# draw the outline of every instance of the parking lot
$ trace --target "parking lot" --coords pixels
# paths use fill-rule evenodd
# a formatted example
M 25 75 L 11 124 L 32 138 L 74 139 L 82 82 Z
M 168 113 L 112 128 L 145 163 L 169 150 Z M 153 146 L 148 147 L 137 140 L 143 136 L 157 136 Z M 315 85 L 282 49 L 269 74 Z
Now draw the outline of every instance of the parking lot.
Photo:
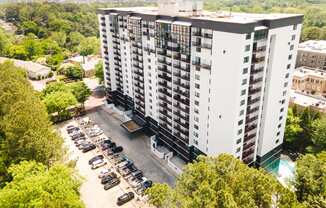
M 99 109 L 86 115 L 99 125 L 105 134 L 111 135 L 112 140 L 117 143 L 124 147 L 124 153 L 135 162 L 136 166 L 143 171 L 145 176 L 150 179 L 154 182 L 165 183 L 169 184 L 171 186 L 175 186 L 176 177 L 176 173 L 172 171 L 169 167 L 153 155 L 152 154 L 150 148 L 150 138 L 143 134 L 131 135 L 127 132 L 120 126 L 121 122 L 117 117 L 114 112 L 102 109 L 105 107 Z
M 80 174 L 84 179 L 81 188 L 81 197 L 87 207 L 91 208 L 100 207 L 117 207 L 117 198 L 125 193 L 134 192 L 134 198 L 130 201 L 121 206 L 124 207 L 149 207 L 145 196 L 142 191 L 148 181 L 168 183 L 172 186 L 175 182 L 175 174 L 170 170 L 150 153 L 149 144 L 149 138 L 141 134 L 135 136 L 129 135 L 121 128 L 119 119 L 105 109 L 99 108 L 92 113 L 87 114 L 87 120 L 93 121 L 91 127 L 85 127 L 79 124 L 86 119 L 82 118 L 78 121 L 71 121 L 59 126 L 61 134 L 65 139 L 65 143 L 69 152 L 70 159 L 77 161 L 76 166 Z M 108 169 L 116 174 L 120 183 L 105 191 L 99 177 L 100 172 Z M 92 170 L 89 160 L 97 155 L 104 155 L 103 161 L 108 163 L 106 164 L 99 162 L 100 166 L 105 165 L 94 170 Z M 103 151 L 101 150 L 104 142 L 102 138 L 107 138 L 111 144 L 115 142 L 116 146 Z M 69 135 L 66 129 L 70 124 L 81 129 Z M 97 145 L 96 149 L 90 148 L 90 151 L 83 153 L 82 150 L 89 146 L 89 142 Z M 85 136 L 77 136 L 78 140 L 72 140 L 73 136 L 76 132 L 85 133 Z M 119 146 L 123 147 L 123 151 L 119 153 L 112 153 Z M 142 172 L 140 177 L 134 177 L 134 173 Z M 82 144 L 79 149 L 76 141 L 81 141 Z M 125 158 L 126 155 L 127 160 L 123 162 L 120 161 L 121 158 Z M 97 136 L 91 135 L 98 132 Z M 85 141 L 79 137 L 85 137 Z M 90 132 L 89 128 L 93 129 Z M 132 165 L 127 164 L 132 162 Z

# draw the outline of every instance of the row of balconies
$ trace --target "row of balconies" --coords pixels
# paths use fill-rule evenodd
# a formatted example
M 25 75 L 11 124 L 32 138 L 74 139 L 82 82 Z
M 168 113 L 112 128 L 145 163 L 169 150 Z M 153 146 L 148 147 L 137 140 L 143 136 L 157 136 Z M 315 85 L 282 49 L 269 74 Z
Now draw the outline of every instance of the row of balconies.
M 210 70 L 211 69 L 211 65 L 210 64 L 202 63 L 199 61 L 193 60 L 192 63 L 193 65 L 198 66 L 202 68 Z
M 168 97 L 164 95 L 159 95 L 158 97 L 160 100 L 165 102 L 169 104 L 170 105 L 172 105 L 171 97 Z
M 168 89 L 172 90 L 172 87 L 169 85 L 168 85 L 166 81 L 158 81 L 159 85 L 159 86 L 164 87 Z
M 167 76 L 165 73 L 163 74 L 158 74 L 158 77 L 167 81 L 170 82 L 172 81 L 172 77 Z
M 189 90 L 182 90 L 178 87 L 176 88 L 174 88 L 174 92 L 182 95 L 189 98 L 190 97 L 190 93 Z
M 193 31 L 192 34 L 193 36 L 202 37 L 209 39 L 212 39 L 213 35 L 214 34 L 207 33 L 200 31 Z
M 158 90 L 161 94 L 162 93 L 167 96 L 170 97 L 173 95 L 165 88 L 161 88 Z
M 173 106 L 182 111 L 185 113 L 189 114 L 189 107 L 186 106 L 184 107 L 181 106 L 180 103 L 176 102 Z
M 173 66 L 175 68 L 182 70 L 186 72 L 190 72 L 190 65 L 188 64 L 185 66 L 184 66 L 179 63 L 174 63 Z
M 179 80 L 177 80 L 173 82 L 175 84 L 182 87 L 183 88 L 187 89 L 188 91 L 190 89 L 190 85 L 188 84 L 183 83 Z
M 178 101 L 184 104 L 185 105 L 189 106 L 190 102 L 188 98 L 181 98 L 181 96 L 179 95 L 174 95 L 173 99 L 174 98 L 177 102 Z
M 174 71 L 173 75 L 184 80 L 189 81 L 190 81 L 190 75 L 186 74 L 188 75 L 182 75 L 181 73 L 175 72 Z
M 185 120 L 185 121 L 189 121 L 189 115 L 186 114 L 184 115 L 181 114 L 181 111 L 177 110 L 178 111 L 174 111 L 174 115 L 179 117 Z

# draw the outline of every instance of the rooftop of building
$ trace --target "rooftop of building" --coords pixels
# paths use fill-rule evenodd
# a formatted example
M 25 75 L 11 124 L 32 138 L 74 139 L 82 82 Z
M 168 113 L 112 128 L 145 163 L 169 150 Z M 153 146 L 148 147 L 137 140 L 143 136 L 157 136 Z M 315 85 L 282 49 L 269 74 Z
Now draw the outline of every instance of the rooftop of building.
M 24 69 L 29 73 L 40 74 L 47 73 L 51 71 L 50 67 L 45 66 L 31 61 L 26 61 L 14 59 L 4 58 L 6 57 L 0 57 L 0 63 L 2 63 L 6 61 L 12 61 L 16 67 L 19 67 Z
M 294 74 L 292 75 L 300 78 L 303 78 L 308 76 L 312 76 L 317 77 L 321 79 L 326 79 L 326 74 L 324 70 L 319 70 L 314 68 L 303 66 L 298 68 L 294 71 Z
M 302 93 L 291 90 L 290 97 L 291 102 L 300 106 L 304 107 L 308 107 L 310 106 L 315 107 L 321 109 L 326 109 L 326 99 L 322 97 L 316 97 Z
M 299 50 L 311 51 L 313 52 L 326 53 L 326 40 L 310 40 L 303 42 L 299 44 Z
M 274 13 L 266 14 L 246 13 L 242 13 L 226 11 L 210 12 L 212 11 L 199 11 L 196 13 L 192 13 L 179 11 L 177 16 L 191 18 L 191 19 L 208 20 L 221 22 L 238 23 L 242 24 L 249 23 L 253 23 L 258 21 L 267 20 L 273 20 L 284 19 L 294 17 L 302 17 L 302 14 L 294 14 Z M 160 15 L 158 8 L 154 7 L 128 7 L 124 8 L 102 8 L 97 11 L 101 12 L 110 11 L 125 12 L 129 12 L 142 14 L 153 15 Z

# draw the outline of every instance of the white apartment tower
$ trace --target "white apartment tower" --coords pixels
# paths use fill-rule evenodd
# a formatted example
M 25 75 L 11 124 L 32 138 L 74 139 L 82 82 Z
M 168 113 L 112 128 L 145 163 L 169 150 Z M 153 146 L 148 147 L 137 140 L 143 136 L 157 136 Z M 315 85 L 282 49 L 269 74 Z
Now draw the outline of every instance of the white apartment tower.
M 281 149 L 287 113 L 292 75 L 294 69 L 303 16 L 290 14 L 261 14 L 221 13 L 200 11 L 203 6 L 192 0 L 182 0 L 191 4 L 190 9 L 171 9 L 172 14 L 152 8 L 118 8 L 98 10 L 98 16 L 105 71 L 105 84 L 107 91 L 107 102 L 124 108 L 133 112 L 133 119 L 155 135 L 160 142 L 186 161 L 192 161 L 198 154 L 213 155 L 228 152 L 248 164 L 255 164 L 265 166 L 278 157 Z

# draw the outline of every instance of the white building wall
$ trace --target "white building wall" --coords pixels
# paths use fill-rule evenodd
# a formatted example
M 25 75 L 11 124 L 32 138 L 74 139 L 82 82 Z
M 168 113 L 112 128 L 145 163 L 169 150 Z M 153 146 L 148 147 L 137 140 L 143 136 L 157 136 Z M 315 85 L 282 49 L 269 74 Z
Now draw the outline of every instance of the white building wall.
M 245 102 L 240 108 L 245 108 L 246 104 L 246 97 L 241 98 L 240 94 L 242 88 L 248 87 L 248 82 L 244 85 L 242 85 L 243 76 L 242 75 L 242 68 L 251 66 L 250 65 L 251 56 L 248 63 L 244 64 L 244 57 L 249 55 L 245 51 L 245 45 L 249 43 L 247 42 L 244 34 L 238 34 L 214 31 L 213 36 L 212 61 L 212 66 L 209 80 L 207 73 L 203 72 L 203 81 L 201 81 L 200 91 L 204 96 L 200 96 L 200 102 L 205 104 L 200 107 L 200 112 L 205 112 L 201 120 L 205 122 L 200 126 L 204 129 L 207 128 L 207 131 L 201 133 L 202 137 L 199 142 L 198 149 L 209 155 L 215 155 L 221 153 L 235 154 L 235 142 L 237 138 L 243 136 L 243 129 L 241 135 L 237 135 L 240 128 L 242 130 L 245 122 L 239 126 L 238 124 L 241 99 Z M 209 112 L 208 110 L 208 106 L 204 103 L 208 103 L 209 105 Z M 191 121 L 193 120 L 193 116 L 191 115 Z M 190 105 L 194 105 L 192 101 Z M 193 137 L 192 133 L 190 136 Z
M 270 53 L 268 59 L 266 87 L 265 88 L 264 102 L 262 118 L 262 123 L 259 137 L 258 152 L 258 156 L 263 156 L 267 153 L 283 143 L 283 138 L 289 100 L 289 91 L 291 86 L 292 76 L 295 65 L 296 53 L 298 44 L 300 37 L 301 25 L 298 25 L 295 31 L 292 26 L 283 27 L 269 30 L 269 43 Z M 286 68 L 288 64 L 291 64 L 290 70 Z M 295 40 L 292 40 L 292 35 L 295 35 Z M 293 50 L 290 50 L 291 45 L 294 45 Z M 290 61 L 289 59 L 289 55 L 293 55 Z M 288 78 L 286 78 L 286 74 L 290 74 Z M 287 86 L 283 85 L 288 82 Z M 280 111 L 283 107 L 283 112 Z

